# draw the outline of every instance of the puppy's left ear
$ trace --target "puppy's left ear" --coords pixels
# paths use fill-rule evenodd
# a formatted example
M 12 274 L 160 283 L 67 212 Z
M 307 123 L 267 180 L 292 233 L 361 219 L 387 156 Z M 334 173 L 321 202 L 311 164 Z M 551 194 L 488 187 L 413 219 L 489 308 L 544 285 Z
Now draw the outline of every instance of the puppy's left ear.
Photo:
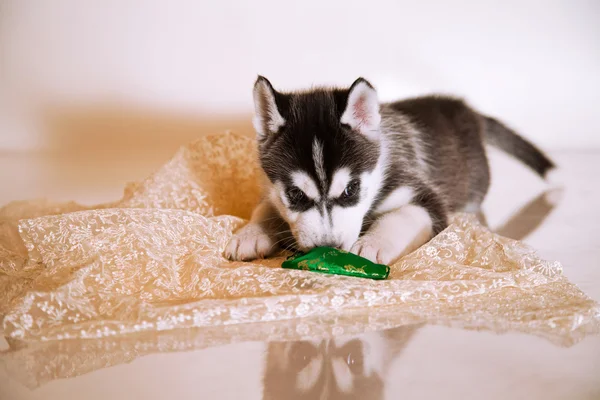
M 379 100 L 375 89 L 368 81 L 363 78 L 358 78 L 350 87 L 348 95 L 347 104 L 341 118 L 341 122 L 348 125 L 354 130 L 359 132 L 370 139 L 374 140 L 379 137 L 379 130 L 381 121 Z
M 267 140 L 270 136 L 275 134 L 286 122 L 277 106 L 276 97 L 278 94 L 274 89 L 270 82 L 263 76 L 259 76 L 254 85 L 253 93 L 255 110 L 253 123 L 256 131 L 259 142 Z

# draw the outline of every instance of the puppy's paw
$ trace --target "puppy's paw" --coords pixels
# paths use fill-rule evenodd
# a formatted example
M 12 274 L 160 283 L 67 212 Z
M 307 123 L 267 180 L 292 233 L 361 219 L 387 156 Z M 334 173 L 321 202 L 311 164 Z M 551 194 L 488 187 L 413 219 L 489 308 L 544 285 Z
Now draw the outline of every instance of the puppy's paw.
M 375 235 L 369 235 L 367 234 L 359 239 L 352 247 L 350 251 L 351 252 L 376 263 L 388 265 L 390 264 L 399 258 L 401 254 L 401 250 L 396 247 L 392 241 Z
M 271 255 L 275 250 L 275 242 L 268 236 L 260 225 L 250 223 L 233 236 L 227 245 L 224 252 L 225 257 L 233 261 L 246 261 L 265 257 Z

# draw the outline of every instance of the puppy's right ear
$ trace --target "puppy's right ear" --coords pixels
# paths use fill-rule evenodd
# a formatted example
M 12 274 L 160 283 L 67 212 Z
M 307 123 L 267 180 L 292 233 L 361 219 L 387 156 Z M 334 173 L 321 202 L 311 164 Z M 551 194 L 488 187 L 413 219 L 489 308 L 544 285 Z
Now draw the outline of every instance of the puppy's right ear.
M 363 78 L 359 78 L 350 86 L 346 109 L 341 118 L 341 122 L 348 125 L 353 129 L 369 138 L 374 140 L 379 138 L 380 124 L 381 122 L 380 107 L 376 90 L 368 81 Z
M 269 136 L 277 132 L 286 123 L 278 108 L 276 98 L 276 96 L 282 96 L 276 92 L 270 82 L 264 76 L 259 76 L 254 85 L 253 93 L 255 112 L 253 122 L 259 141 L 263 141 L 269 138 Z

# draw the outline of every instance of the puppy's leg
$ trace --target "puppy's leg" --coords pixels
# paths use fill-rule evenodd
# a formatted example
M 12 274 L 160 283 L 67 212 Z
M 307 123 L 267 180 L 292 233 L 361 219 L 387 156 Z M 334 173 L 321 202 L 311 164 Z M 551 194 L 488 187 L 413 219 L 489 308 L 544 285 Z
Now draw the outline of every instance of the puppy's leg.
M 443 205 L 436 194 L 426 189 L 421 189 L 411 203 L 380 215 L 364 235 L 358 239 L 351 249 L 351 252 L 378 263 L 385 264 L 391 264 L 402 256 L 407 254 L 418 248 L 447 227 L 447 216 Z
M 351 252 L 375 262 L 383 264 L 390 264 L 401 256 L 414 250 L 429 240 L 432 236 L 433 231 L 431 218 L 426 210 L 420 206 L 406 205 L 397 210 L 391 211 L 380 216 L 366 233 L 353 245 Z
M 256 208 L 253 212 L 250 222 L 235 234 L 227 245 L 225 249 L 224 255 L 231 260 L 236 261 L 243 261 L 266 257 L 274 253 L 277 249 L 274 237 L 270 232 L 270 228 L 273 224 L 277 216 L 276 212 L 268 201 L 263 200 Z

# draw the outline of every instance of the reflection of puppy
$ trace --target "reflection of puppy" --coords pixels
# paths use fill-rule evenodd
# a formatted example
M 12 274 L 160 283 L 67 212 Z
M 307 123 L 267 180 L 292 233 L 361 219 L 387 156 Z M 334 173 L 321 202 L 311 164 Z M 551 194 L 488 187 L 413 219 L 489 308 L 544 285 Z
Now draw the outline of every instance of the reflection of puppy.
M 418 326 L 406 326 L 382 332 L 369 333 L 356 337 L 348 337 L 323 340 L 289 342 L 272 342 L 267 349 L 263 398 L 267 400 L 284 399 L 383 399 L 385 376 L 391 362 L 403 349 Z

